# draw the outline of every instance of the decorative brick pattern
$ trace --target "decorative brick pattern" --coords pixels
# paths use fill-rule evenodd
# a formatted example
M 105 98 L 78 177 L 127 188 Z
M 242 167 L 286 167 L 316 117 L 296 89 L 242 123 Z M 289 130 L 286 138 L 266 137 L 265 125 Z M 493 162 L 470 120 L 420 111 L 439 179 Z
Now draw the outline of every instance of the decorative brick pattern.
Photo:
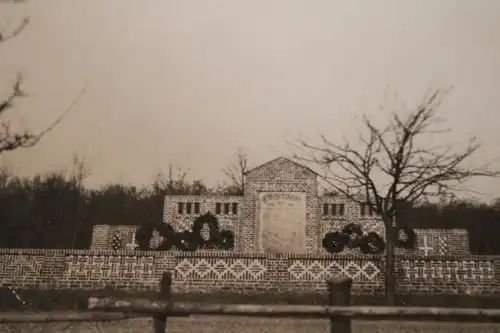
M 191 258 L 185 258 L 176 264 L 176 278 L 185 279 L 216 279 L 239 280 L 244 281 L 261 280 L 263 279 L 267 269 L 265 263 L 262 259 L 244 258 L 195 258 L 194 260 Z
M 291 281 L 314 281 L 321 282 L 334 277 L 347 277 L 351 278 L 356 282 L 367 282 L 374 281 L 378 282 L 380 279 L 380 270 L 374 262 L 370 261 L 346 261 L 316 260 L 291 260 L 288 272 L 289 272 Z
M 0 283 L 10 283 L 19 289 L 36 288 L 65 289 L 69 288 L 86 289 L 100 289 L 110 286 L 120 289 L 157 289 L 159 279 L 164 271 L 173 270 L 175 266 L 175 255 L 167 253 L 147 252 L 116 251 L 60 250 L 5 249 L 0 249 Z
M 493 262 L 489 261 L 456 260 L 444 261 L 429 260 L 431 261 L 417 260 L 412 261 L 406 260 L 401 262 L 401 266 L 409 282 L 413 283 L 419 280 L 441 280 L 445 282 L 460 282 L 470 284 L 476 284 L 491 283 L 494 278 Z
M 99 279 L 103 278 L 108 279 L 117 279 L 134 281 L 139 279 L 143 280 L 148 279 L 152 279 L 154 275 L 154 257 L 122 256 L 101 256 L 103 255 L 90 256 L 68 255 L 67 258 L 67 270 L 64 277 L 70 278 Z
M 113 236 L 116 232 L 118 234 L 121 240 L 121 245 L 120 250 L 130 250 L 135 240 L 135 233 L 138 227 L 139 226 L 121 225 L 95 225 L 93 229 L 92 241 L 91 250 L 113 250 Z M 156 232 L 154 232 L 150 244 L 153 248 L 159 245 L 162 241 L 162 237 Z
M 22 255 L 10 256 L 0 256 L 0 270 L 2 278 L 2 283 L 16 283 L 28 279 L 33 276 L 38 276 L 42 275 L 42 268 L 44 264 L 44 257 L 40 256 L 36 256 L 21 254 Z
M 400 250 L 398 253 L 434 256 L 445 255 L 465 255 L 469 254 L 469 238 L 466 230 L 458 229 L 416 229 L 417 238 L 416 251 L 408 250 Z
M 498 274 L 495 270 L 495 262 L 488 260 L 470 260 L 457 258 L 454 260 L 402 260 L 400 266 L 402 276 L 399 281 L 404 281 L 404 290 L 420 290 L 420 294 L 429 292 L 443 294 L 486 295 L 496 293 Z
M 448 253 L 448 248 L 447 237 L 445 236 L 441 236 L 440 234 L 439 239 L 439 255 L 447 255 Z
M 242 196 L 222 196 L 214 195 L 192 196 L 186 196 L 182 195 L 178 196 L 172 196 L 168 195 L 165 199 L 164 206 L 164 223 L 170 223 L 176 231 L 190 230 L 192 227 L 193 221 L 199 216 L 209 212 L 216 215 L 221 229 L 226 229 L 234 232 L 240 215 L 242 199 Z M 179 203 L 182 203 L 184 206 L 188 204 L 192 204 L 191 214 L 186 214 L 184 209 L 182 214 L 179 213 Z M 228 204 L 230 205 L 228 214 L 224 214 L 224 207 L 221 207 L 222 210 L 220 214 L 216 214 L 216 208 L 217 204 Z M 232 205 L 237 203 L 237 214 L 233 214 Z M 195 213 L 194 207 L 195 203 L 199 205 L 199 213 Z
M 317 176 L 313 171 L 286 158 L 280 157 L 249 171 L 246 176 L 244 196 L 166 196 L 164 206 L 164 223 L 171 223 L 176 231 L 191 229 L 193 221 L 200 215 L 210 212 L 217 216 L 221 229 L 231 230 L 235 235 L 235 251 L 176 252 L 172 251 L 156 252 L 131 251 L 137 226 L 116 226 L 98 225 L 93 228 L 92 251 L 56 250 L 0 250 L 0 278 L 20 288 L 69 288 L 98 289 L 110 286 L 119 289 L 157 289 L 162 272 L 170 271 L 175 274 L 173 287 L 175 292 L 213 292 L 218 291 L 241 292 L 289 292 L 304 293 L 326 291 L 326 278 L 342 276 L 354 279 L 353 292 L 374 294 L 382 292 L 384 283 L 384 257 L 361 255 L 358 249 L 345 249 L 341 254 L 329 255 L 322 247 L 322 239 L 327 232 L 341 231 L 347 224 L 358 223 L 365 233 L 375 232 L 385 238 L 385 230 L 381 219 L 368 209 L 340 195 L 319 197 Z M 396 249 L 396 266 L 399 294 L 453 294 L 500 295 L 500 258 L 471 256 L 468 250 L 468 235 L 466 230 L 417 230 L 416 249 Z M 299 192 L 305 195 L 305 220 L 306 254 L 264 254 L 257 247 L 257 201 L 260 192 L 295 193 Z M 115 252 L 110 251 L 114 233 L 119 236 L 121 249 Z M 155 233 L 151 245 L 156 247 L 161 241 L 161 237 Z
M 163 272 L 168 271 L 174 273 L 174 292 L 181 292 L 288 292 L 305 293 L 326 291 L 326 279 L 337 276 L 347 276 L 354 279 L 353 292 L 358 294 L 383 292 L 384 264 L 383 257 L 341 254 L 335 255 L 294 255 L 218 252 L 185 253 L 181 252 L 116 251 L 58 250 L 0 249 L 0 282 L 11 283 L 16 289 L 46 288 L 57 289 L 102 289 L 106 287 L 128 290 L 157 290 Z M 396 256 L 396 265 L 398 294 L 455 294 L 500 295 L 500 258 L 472 256 Z

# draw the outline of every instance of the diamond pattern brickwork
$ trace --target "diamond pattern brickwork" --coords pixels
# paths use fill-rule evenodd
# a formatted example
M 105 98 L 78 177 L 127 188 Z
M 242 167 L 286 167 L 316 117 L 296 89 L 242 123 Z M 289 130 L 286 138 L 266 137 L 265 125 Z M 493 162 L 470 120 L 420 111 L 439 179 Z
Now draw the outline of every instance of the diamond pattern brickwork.
M 349 277 L 354 280 L 353 293 L 371 293 L 383 290 L 383 257 L 339 254 L 326 256 L 310 255 L 280 255 L 225 253 L 186 253 L 131 251 L 46 250 L 18 249 L 0 249 L 0 281 L 21 289 L 46 288 L 53 289 L 100 289 L 110 286 L 117 289 L 137 290 L 156 289 L 163 272 L 169 271 L 174 273 L 174 286 L 176 291 L 197 292 L 215 292 L 219 291 L 242 292 L 293 292 L 302 293 L 326 291 L 326 280 L 332 277 Z M 500 259 L 492 257 L 466 256 L 397 256 L 396 257 L 397 287 L 400 294 L 435 294 L 500 295 L 499 266 Z
M 371 282 L 379 282 L 381 272 L 376 262 L 371 261 L 351 260 L 318 260 L 311 259 L 307 260 L 290 260 L 288 271 L 291 281 L 301 281 L 322 282 L 334 277 L 347 277 L 352 278 L 354 282 L 360 283 Z
M 204 279 L 248 281 L 258 281 L 264 279 L 267 269 L 263 259 L 249 258 L 184 258 L 179 261 L 176 266 L 176 278 L 181 279 Z

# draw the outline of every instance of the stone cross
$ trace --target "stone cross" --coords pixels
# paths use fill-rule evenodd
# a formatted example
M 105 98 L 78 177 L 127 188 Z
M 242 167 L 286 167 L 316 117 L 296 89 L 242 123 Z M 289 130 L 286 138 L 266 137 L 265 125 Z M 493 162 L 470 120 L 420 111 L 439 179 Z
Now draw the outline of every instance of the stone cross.
M 430 247 L 427 241 L 429 241 L 428 240 L 427 236 L 423 236 L 423 246 L 417 248 L 422 251 L 423 251 L 425 256 L 428 256 L 430 251 L 434 250 L 433 249 L 433 247 Z

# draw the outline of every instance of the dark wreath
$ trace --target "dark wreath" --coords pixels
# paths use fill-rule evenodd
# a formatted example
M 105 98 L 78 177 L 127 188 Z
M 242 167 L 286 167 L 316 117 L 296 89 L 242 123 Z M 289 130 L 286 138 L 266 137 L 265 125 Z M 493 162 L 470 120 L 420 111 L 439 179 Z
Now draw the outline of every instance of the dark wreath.
M 416 244 L 416 235 L 415 231 L 411 228 L 407 227 L 403 227 L 399 229 L 398 228 L 398 232 L 396 240 L 396 247 L 407 249 L 414 249 Z
M 193 222 L 192 235 L 192 240 L 198 248 L 213 248 L 220 244 L 220 240 L 219 225 L 217 218 L 213 215 L 209 213 L 200 216 Z M 209 237 L 206 241 L 201 235 L 201 231 L 206 224 L 209 228 Z
M 163 237 L 163 241 L 162 242 L 156 249 L 156 250 L 160 250 L 167 251 L 172 249 L 175 243 L 176 239 L 176 233 L 173 228 L 170 224 L 162 223 L 160 223 L 157 227 L 156 229 L 161 237 Z
M 223 250 L 230 250 L 234 248 L 234 242 L 235 244 L 234 238 L 234 234 L 232 231 L 228 230 L 222 230 L 220 233 L 220 241 L 217 247 Z
M 178 250 L 183 251 L 194 251 L 198 248 L 197 243 L 193 236 L 192 232 L 188 231 L 190 230 L 187 230 L 176 233 L 175 241 L 174 245 Z
M 187 231 L 176 232 L 170 224 L 162 223 L 157 224 L 147 223 L 140 226 L 135 233 L 137 243 L 140 250 L 152 250 L 149 245 L 155 230 L 157 230 L 159 234 L 163 239 L 162 243 L 153 250 L 165 251 L 172 250 L 174 247 L 181 251 L 194 251 L 198 249 L 202 249 L 219 248 L 225 250 L 230 250 L 234 248 L 235 241 L 234 233 L 229 230 L 224 230 L 219 233 L 219 224 L 217 218 L 213 215 L 208 213 L 198 217 L 193 223 L 192 231 L 186 230 Z M 206 224 L 209 228 L 209 237 L 206 241 L 201 235 L 201 231 Z
M 353 249 L 359 247 L 363 233 L 361 226 L 359 224 L 351 223 L 350 223 L 343 228 L 342 233 L 348 236 L 349 239 L 347 243 L 347 247 L 351 249 Z
M 139 248 L 139 250 L 145 251 L 150 250 L 150 242 L 155 228 L 153 224 L 146 223 L 148 224 L 144 224 L 140 225 L 135 234 L 135 238 Z
M 381 254 L 385 249 L 385 242 L 382 238 L 381 236 L 374 232 L 369 232 L 367 235 L 363 236 L 359 247 L 364 254 Z
M 322 243 L 323 247 L 330 253 L 338 253 L 342 251 L 349 240 L 349 236 L 345 234 L 337 232 L 328 232 L 324 237 Z

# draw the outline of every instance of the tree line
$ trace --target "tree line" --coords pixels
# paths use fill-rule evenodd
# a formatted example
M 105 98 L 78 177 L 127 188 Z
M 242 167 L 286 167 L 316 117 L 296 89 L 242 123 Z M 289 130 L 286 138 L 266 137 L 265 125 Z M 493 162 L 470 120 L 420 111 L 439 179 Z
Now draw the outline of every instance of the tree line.
M 124 225 L 136 225 L 162 222 L 164 199 L 166 195 L 242 194 L 242 182 L 229 182 L 211 189 L 201 180 L 187 180 L 187 172 L 175 173 L 171 166 L 167 174 L 159 173 L 149 185 L 141 187 L 117 183 L 109 183 L 97 189 L 86 188 L 83 183 L 90 173 L 83 160 L 75 156 L 72 169 L 68 171 L 51 172 L 30 177 L 19 176 L 6 169 L 0 171 L 0 248 L 43 248 L 58 249 L 69 248 L 84 249 L 90 247 L 93 226 L 97 224 Z M 445 204 L 425 204 L 402 209 L 397 224 L 418 228 L 463 228 L 469 231 L 471 252 L 481 254 L 500 254 L 500 243 L 496 235 L 500 234 L 500 199 L 495 203 L 490 205 L 471 202 L 457 201 Z M 234 168 L 236 175 L 242 171 Z
M 90 174 L 90 169 L 81 158 L 75 156 L 71 170 L 50 172 L 29 177 L 20 176 L 5 168 L 0 171 L 0 248 L 49 248 L 56 249 L 71 248 L 82 249 L 90 247 L 93 226 L 97 224 L 128 225 L 154 224 L 162 221 L 165 195 L 203 195 L 207 194 L 238 195 L 242 193 L 242 183 L 233 181 L 231 177 L 229 182 L 210 189 L 202 180 L 187 180 L 188 171 L 174 172 L 172 165 L 167 173 L 159 173 L 150 184 L 140 187 L 116 183 L 109 183 L 97 189 L 92 189 L 84 187 L 84 181 Z M 224 169 L 226 174 L 231 175 L 232 165 Z M 245 170 L 237 172 L 242 174 Z

